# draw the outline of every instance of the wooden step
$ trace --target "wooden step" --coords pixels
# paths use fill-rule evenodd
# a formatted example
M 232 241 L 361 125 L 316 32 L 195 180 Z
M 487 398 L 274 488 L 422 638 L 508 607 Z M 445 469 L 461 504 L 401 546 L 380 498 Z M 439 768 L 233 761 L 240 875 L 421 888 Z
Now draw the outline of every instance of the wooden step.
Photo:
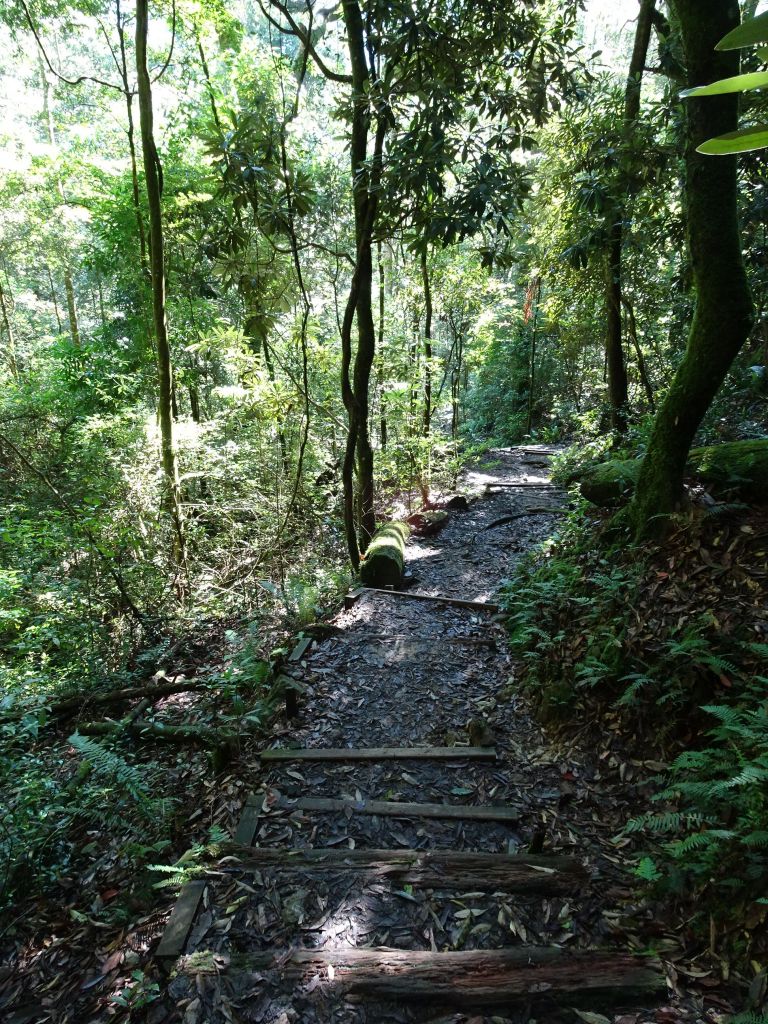
M 483 821 L 498 821 L 514 824 L 518 822 L 520 816 L 517 809 L 504 805 L 466 805 L 427 803 L 413 803 L 393 801 L 364 800 L 360 801 L 349 798 L 303 797 L 293 800 L 281 796 L 279 804 L 282 808 L 322 812 L 332 812 L 349 811 L 360 814 L 391 816 L 405 818 L 429 818 Z
M 351 609 L 361 597 L 367 594 L 382 595 L 413 600 L 439 602 L 447 605 L 495 614 L 499 612 L 500 608 L 498 604 L 449 597 L 444 595 L 431 595 L 415 592 L 391 590 L 378 588 L 360 587 L 346 594 L 344 600 L 344 605 L 347 610 Z
M 325 761 L 329 762 L 403 760 L 461 760 L 494 761 L 498 758 L 494 747 L 457 746 L 440 747 L 415 747 L 343 748 L 271 748 L 261 751 L 259 755 L 262 761 L 280 762 L 291 761 Z
M 251 955 L 233 962 L 231 967 L 265 970 L 278 968 L 282 979 L 297 981 L 318 976 L 334 995 L 346 993 L 395 1001 L 426 1000 L 470 1007 L 496 1005 L 522 1000 L 544 1002 L 577 1002 L 583 997 L 593 1009 L 598 999 L 608 1002 L 625 1001 L 630 997 L 645 997 L 666 992 L 666 981 L 657 960 L 603 952 L 568 952 L 555 948 L 525 947 L 484 951 L 442 952 L 360 948 L 325 950 L 302 950 Z
M 563 490 L 547 481 L 537 482 L 526 482 L 489 482 L 485 484 L 486 489 L 495 488 L 522 488 L 543 489 L 557 491 Z
M 387 878 L 402 886 L 407 884 L 449 890 L 558 895 L 576 894 L 588 881 L 588 872 L 577 859 L 564 856 L 487 854 L 467 851 L 402 849 L 398 850 L 298 849 L 265 847 L 245 850 L 237 870 L 256 872 L 268 868 L 279 868 L 281 872 L 346 872 L 359 874 L 361 883 Z

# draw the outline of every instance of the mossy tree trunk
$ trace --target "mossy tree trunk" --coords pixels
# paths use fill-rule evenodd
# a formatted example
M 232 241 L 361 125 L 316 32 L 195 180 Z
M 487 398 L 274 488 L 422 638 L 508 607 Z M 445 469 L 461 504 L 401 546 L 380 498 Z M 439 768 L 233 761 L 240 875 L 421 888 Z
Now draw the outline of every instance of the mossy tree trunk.
M 735 157 L 707 157 L 696 153 L 696 147 L 707 138 L 737 129 L 738 103 L 737 95 L 687 99 L 685 200 L 689 249 L 696 293 L 696 306 L 684 356 L 657 414 L 630 513 L 637 537 L 659 532 L 666 517 L 681 505 L 686 458 L 696 431 L 750 330 L 752 305 L 743 262 L 737 211 L 737 169 Z M 739 73 L 738 51 L 716 52 L 714 47 L 723 36 L 740 22 L 736 0 L 670 0 L 671 11 L 680 25 L 689 85 L 701 85 Z
M 166 498 L 174 529 L 174 557 L 179 566 L 185 562 L 185 542 L 180 497 L 180 489 L 173 423 L 173 386 L 171 350 L 167 331 L 165 297 L 164 241 L 161 206 L 162 186 L 162 170 L 154 139 L 152 93 L 147 61 L 148 0 L 137 0 L 135 41 L 141 137 L 149 215 L 149 248 L 154 330 L 157 348 L 158 384 L 158 412 L 160 424 L 162 466 L 165 478 Z

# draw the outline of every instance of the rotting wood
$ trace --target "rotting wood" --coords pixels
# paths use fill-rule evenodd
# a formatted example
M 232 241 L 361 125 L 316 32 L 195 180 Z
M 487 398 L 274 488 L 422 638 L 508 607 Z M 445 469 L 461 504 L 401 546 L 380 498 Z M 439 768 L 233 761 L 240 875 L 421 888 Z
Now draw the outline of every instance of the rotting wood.
M 181 956 L 207 883 L 204 879 L 196 879 L 185 884 L 172 911 L 168 922 L 155 952 L 155 958 L 163 960 L 174 959 Z
M 288 661 L 291 662 L 298 662 L 306 652 L 313 641 L 313 637 L 303 637 L 296 645 L 289 656 Z
M 286 809 L 325 812 L 351 811 L 355 813 L 408 818 L 438 818 L 458 820 L 499 821 L 514 824 L 518 822 L 520 815 L 517 809 L 504 805 L 465 805 L 367 800 L 358 801 L 351 798 L 326 798 L 302 797 L 294 801 L 282 796 L 280 806 Z
M 453 598 L 442 595 L 431 595 L 412 592 L 363 587 L 349 593 L 345 597 L 345 608 L 351 609 L 359 598 L 368 594 L 376 594 L 417 600 L 438 602 L 452 606 L 466 608 L 479 611 L 484 611 L 494 614 L 498 613 L 500 609 L 498 604 Z
M 258 827 L 262 801 L 258 796 L 250 794 L 245 803 L 234 836 L 234 842 L 239 845 L 249 847 L 253 844 Z
M 498 756 L 494 747 L 467 746 L 419 747 L 334 748 L 271 748 L 260 751 L 259 757 L 264 761 L 351 761 L 414 760 L 468 760 L 495 761 Z
M 666 980 L 657 960 L 629 955 L 590 951 L 570 953 L 556 947 L 439 952 L 377 948 L 356 948 L 325 950 L 297 950 L 293 952 L 249 955 L 238 960 L 235 966 L 263 970 L 276 967 L 284 979 L 296 980 L 317 975 L 328 979 L 332 968 L 333 981 L 329 983 L 338 991 L 393 1000 L 425 1000 L 471 1006 L 503 1004 L 515 1000 L 546 1002 L 575 1002 L 582 998 L 592 1001 L 599 998 L 607 1001 L 624 1000 L 631 996 L 645 997 L 666 992 Z
M 194 681 L 180 682 L 170 681 L 170 682 L 122 688 L 103 692 L 89 692 L 81 693 L 46 706 L 46 712 L 49 717 L 58 717 L 93 707 L 107 706 L 122 703 L 139 698 L 159 699 L 164 696 L 188 692 L 194 692 L 203 688 L 203 684 Z M 21 717 L 30 710 L 26 709 L 18 712 L 14 711 L 9 715 L 0 715 L 0 720 L 16 717 Z
M 282 872 L 301 872 L 346 871 L 360 873 L 367 881 L 386 878 L 403 885 L 408 884 L 463 891 L 480 891 L 561 895 L 578 892 L 587 880 L 589 874 L 578 860 L 563 856 L 535 856 L 476 853 L 467 851 L 431 850 L 411 850 L 285 849 L 263 848 L 244 852 L 242 861 L 234 870 L 246 872 L 257 872 L 270 867 L 278 868 Z

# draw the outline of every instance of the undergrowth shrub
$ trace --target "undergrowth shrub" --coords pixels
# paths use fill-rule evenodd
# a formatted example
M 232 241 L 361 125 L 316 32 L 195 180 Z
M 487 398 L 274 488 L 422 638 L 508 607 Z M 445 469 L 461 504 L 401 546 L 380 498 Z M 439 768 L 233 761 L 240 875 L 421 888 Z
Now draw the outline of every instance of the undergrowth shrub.
M 760 671 L 768 653 L 768 622 L 765 578 L 766 537 L 764 517 L 730 506 L 681 523 L 661 546 L 637 549 L 593 512 L 581 507 L 563 524 L 560 534 L 523 562 L 503 592 L 512 646 L 522 665 L 521 684 L 546 721 L 601 725 L 606 717 L 620 725 L 622 742 L 646 758 L 669 759 L 669 769 L 657 779 L 656 809 L 627 823 L 626 831 L 654 848 L 639 866 L 638 875 L 684 898 L 697 897 L 696 915 L 732 918 L 749 907 L 768 905 L 762 896 L 768 882 L 768 678 Z

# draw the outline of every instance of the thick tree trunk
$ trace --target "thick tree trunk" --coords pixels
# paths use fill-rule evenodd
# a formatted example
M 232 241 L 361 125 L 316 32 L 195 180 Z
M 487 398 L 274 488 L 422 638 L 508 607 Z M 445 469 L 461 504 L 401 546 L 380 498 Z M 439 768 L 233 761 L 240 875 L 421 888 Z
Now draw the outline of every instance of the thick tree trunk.
M 696 147 L 707 138 L 735 130 L 738 122 L 738 97 L 726 96 L 686 99 L 687 128 L 685 192 L 688 240 L 697 299 L 685 354 L 657 414 L 630 513 L 637 537 L 660 531 L 666 517 L 680 506 L 683 493 L 682 482 L 688 451 L 701 421 L 749 333 L 752 320 L 752 304 L 743 263 L 737 211 L 737 169 L 735 157 L 707 157 L 696 153 Z M 689 84 L 698 85 L 736 75 L 740 67 L 737 51 L 715 52 L 715 43 L 739 23 L 738 4 L 722 0 L 670 0 L 681 29 Z
M 177 565 L 185 562 L 185 542 L 180 497 L 180 491 L 173 423 L 173 380 L 171 354 L 166 321 L 165 292 L 164 243 L 161 206 L 162 184 L 162 170 L 154 139 L 152 94 L 147 60 L 148 0 L 137 0 L 135 38 L 141 137 L 149 213 L 149 244 L 154 330 L 156 340 L 159 390 L 158 407 L 161 435 L 162 464 L 166 486 L 166 498 L 173 524 L 175 538 L 174 555 Z

